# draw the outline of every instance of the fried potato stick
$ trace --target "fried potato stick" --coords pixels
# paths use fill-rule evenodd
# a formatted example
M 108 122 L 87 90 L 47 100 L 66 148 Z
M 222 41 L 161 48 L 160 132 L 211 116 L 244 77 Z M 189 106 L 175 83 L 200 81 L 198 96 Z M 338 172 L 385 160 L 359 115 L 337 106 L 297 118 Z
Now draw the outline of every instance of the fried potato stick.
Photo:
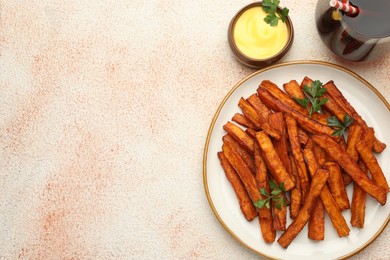
M 330 81 L 324 85 L 327 89 L 327 91 L 332 98 L 352 117 L 356 120 L 356 122 L 366 128 L 368 127 L 367 124 L 357 112 L 355 109 L 348 101 L 334 83 L 334 81 Z M 374 143 L 373 150 L 378 153 L 382 152 L 386 147 L 386 144 L 385 144 L 376 138 L 375 137 Z
M 362 228 L 364 227 L 365 218 L 366 198 L 366 192 L 358 185 L 354 182 L 353 187 L 353 193 L 351 205 L 351 225 L 355 227 Z M 364 174 L 368 175 L 368 170 L 364 163 L 360 160 L 359 159 L 358 164 Z
M 331 162 L 327 162 L 324 164 L 324 168 L 328 170 L 330 174 L 328 181 L 328 185 L 332 195 L 339 208 L 341 211 L 350 208 L 350 204 L 342 177 L 340 168 L 337 163 Z
M 257 114 L 255 110 L 245 99 L 241 98 L 238 105 L 241 109 L 246 117 L 259 129 L 262 129 L 275 139 L 279 139 L 280 137 L 280 133 L 271 128 L 268 122 L 268 121 L 263 120 L 261 116 Z
M 230 122 L 227 122 L 223 127 L 224 130 L 230 135 L 241 145 L 249 152 L 250 152 L 252 155 L 254 151 L 253 149 L 254 139 L 247 134 L 246 132 L 236 125 Z
M 269 114 L 271 114 L 271 112 L 269 109 L 261 100 L 257 95 L 258 94 L 252 94 L 247 100 L 252 106 L 254 108 L 258 115 L 259 115 L 262 117 L 263 121 L 267 121 L 268 119 Z
M 228 134 L 226 134 L 222 139 L 224 143 L 230 143 L 235 149 L 239 154 L 245 162 L 253 174 L 255 174 L 255 163 L 253 158 L 249 152 L 245 149 L 235 140 Z
M 256 141 L 258 142 L 259 146 L 262 151 L 264 155 L 264 159 L 273 178 L 279 183 L 284 183 L 285 189 L 287 191 L 291 190 L 295 185 L 289 174 L 283 164 L 280 158 L 276 152 L 272 142 L 270 138 L 264 131 L 256 132 Z
M 372 179 L 377 185 L 381 187 L 387 192 L 389 191 L 389 186 L 382 170 L 376 158 L 364 141 L 360 141 L 356 144 L 356 148 L 360 156 L 360 157 L 367 167 L 371 173 Z
M 359 158 L 359 154 L 356 149 L 356 145 L 360 140 L 364 140 L 369 148 L 371 149 L 373 144 L 374 138 L 374 133 L 373 129 L 369 129 L 364 133 L 363 127 L 357 124 L 353 124 L 349 129 L 347 144 L 347 152 L 352 158 L 356 162 L 357 162 L 363 173 L 366 175 L 368 174 L 368 170 L 366 166 Z M 355 182 L 353 185 L 353 194 L 351 204 L 351 225 L 355 227 L 363 228 L 365 219 L 366 196 L 366 192 L 358 185 Z
M 245 127 L 250 128 L 255 130 L 259 130 L 256 126 L 243 115 L 239 113 L 237 113 L 232 117 L 232 121 L 233 121 Z
M 275 84 L 272 82 L 268 80 L 264 80 L 260 83 L 260 87 L 265 89 L 275 98 L 287 106 L 297 111 L 301 114 L 307 116 L 308 116 L 308 112 L 305 108 L 301 106 L 284 92 Z
M 329 137 L 324 135 L 312 135 L 312 138 L 321 148 L 325 150 L 327 154 L 345 170 L 359 186 L 365 190 L 369 194 L 373 197 L 382 205 L 386 204 L 387 197 L 387 193 L 384 189 L 377 185 L 366 176 L 361 170 L 357 163 L 345 152 L 341 146 Z
M 294 158 L 290 158 L 292 168 L 292 172 L 295 177 L 296 181 L 295 186 L 291 191 L 290 196 L 290 218 L 295 219 L 298 214 L 301 207 L 302 201 L 302 197 L 300 183 L 298 175 L 297 168 Z
M 318 241 L 324 240 L 325 234 L 325 222 L 324 217 L 325 215 L 324 206 L 320 198 L 317 198 L 311 215 L 308 224 L 308 235 L 309 239 L 313 240 Z
M 309 179 L 305 162 L 300 148 L 300 144 L 298 134 L 298 129 L 297 124 L 294 118 L 288 115 L 285 116 L 287 129 L 292 154 L 295 160 L 299 179 L 302 197 L 304 199 L 309 187 Z
M 281 236 L 278 240 L 278 242 L 283 248 L 287 248 L 307 223 L 309 219 L 316 200 L 320 194 L 322 190 L 325 185 L 329 175 L 328 171 L 320 169 L 316 173 L 313 178 L 311 183 L 310 188 L 306 197 L 303 205 L 298 215 L 289 226 L 285 232 Z
M 290 158 L 288 154 L 288 150 L 289 146 L 288 147 L 287 137 L 286 126 L 283 115 L 281 112 L 270 114 L 268 119 L 270 126 L 276 130 L 281 133 L 281 138 L 278 140 L 274 140 L 274 144 L 275 150 L 281 160 L 282 163 L 286 169 L 294 183 L 296 184 L 295 178 L 292 172 Z M 282 205 L 280 210 L 273 204 L 274 220 L 274 224 L 275 230 L 286 230 L 286 224 L 287 210 L 286 206 Z M 291 197 L 292 199 L 295 197 Z
M 237 198 L 239 202 L 240 208 L 246 219 L 249 221 L 253 220 L 257 216 L 257 212 L 240 178 L 234 169 L 228 161 L 223 153 L 224 152 L 218 152 L 218 157 L 223 168 L 226 176 L 228 180 L 231 184 L 236 194 Z
M 327 186 L 325 186 L 322 191 L 320 197 L 329 216 L 331 221 L 334 228 L 337 232 L 340 237 L 348 236 L 350 230 L 345 220 L 338 207 L 336 202 L 332 196 Z M 307 162 L 310 174 L 313 176 L 319 168 L 319 165 L 311 149 L 305 148 L 303 152 Z
M 271 208 L 264 207 L 260 209 L 257 209 L 259 217 L 259 221 L 261 229 L 262 235 L 264 241 L 269 243 L 274 241 L 276 236 L 276 232 L 274 228 L 273 222 L 273 218 Z M 256 169 L 256 173 L 255 177 L 257 184 L 258 191 L 259 190 L 264 187 L 270 195 L 270 189 L 268 181 L 268 177 L 266 165 L 261 155 L 261 151 L 256 141 L 254 147 L 254 153 Z M 260 194 L 261 198 L 264 199 L 264 197 Z
M 257 90 L 259 96 L 262 100 L 267 106 L 271 104 L 273 110 L 277 111 L 281 111 L 294 117 L 301 127 L 307 131 L 313 133 L 331 135 L 333 134 L 333 129 L 325 125 L 319 123 L 311 118 L 307 117 L 293 109 L 287 106 L 277 99 L 270 95 L 268 91 L 260 86 Z

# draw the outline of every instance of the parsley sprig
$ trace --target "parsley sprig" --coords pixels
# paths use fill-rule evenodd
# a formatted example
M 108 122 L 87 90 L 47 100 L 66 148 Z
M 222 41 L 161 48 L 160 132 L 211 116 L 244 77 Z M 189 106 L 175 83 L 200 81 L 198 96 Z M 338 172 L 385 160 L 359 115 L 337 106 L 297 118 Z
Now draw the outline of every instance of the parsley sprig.
M 304 99 L 300 99 L 296 97 L 293 97 L 293 99 L 308 110 L 309 114 L 310 115 L 311 115 L 315 112 L 319 112 L 321 110 L 321 106 L 325 104 L 329 99 L 327 98 L 320 99 L 321 96 L 326 92 L 326 88 L 322 87 L 322 85 L 321 81 L 317 80 L 316 80 L 311 83 L 311 87 L 304 85 L 304 89 L 303 89 L 306 96 Z M 308 105 L 311 104 L 311 106 Z
M 268 24 L 275 27 L 280 19 L 284 23 L 287 19 L 288 14 L 290 10 L 285 7 L 280 11 L 282 12 L 278 12 L 277 8 L 280 2 L 280 0 L 264 0 L 262 3 L 262 8 L 267 14 L 267 15 L 264 19 L 264 21 Z
M 335 130 L 332 135 L 335 136 L 342 136 L 346 129 L 353 123 L 354 119 L 347 114 L 345 114 L 344 119 L 342 124 L 339 120 L 338 120 L 336 116 L 331 117 L 327 119 L 328 125 L 328 126 L 335 127 Z
M 268 194 L 267 190 L 265 188 L 261 188 L 260 190 L 261 196 L 262 194 L 265 198 L 266 199 L 259 200 L 254 203 L 254 205 L 258 208 L 262 208 L 265 206 L 270 209 L 270 202 L 271 200 L 275 202 L 275 205 L 280 211 L 282 206 L 286 206 L 286 201 L 283 195 L 285 193 L 285 189 L 283 181 L 279 186 L 274 182 L 275 181 L 269 180 L 269 184 L 271 189 L 271 194 Z

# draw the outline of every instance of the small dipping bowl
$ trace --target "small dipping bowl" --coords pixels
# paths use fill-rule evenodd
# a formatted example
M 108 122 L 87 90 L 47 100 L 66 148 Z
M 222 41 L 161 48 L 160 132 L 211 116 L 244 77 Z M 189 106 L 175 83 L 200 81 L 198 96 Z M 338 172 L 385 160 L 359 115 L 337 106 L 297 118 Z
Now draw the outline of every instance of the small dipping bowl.
M 284 23 L 280 20 L 278 21 L 278 25 L 274 27 L 268 24 L 264 21 L 264 17 L 267 15 L 262 9 L 262 2 L 256 2 L 246 6 L 239 11 L 237 13 L 230 22 L 228 30 L 228 40 L 231 50 L 238 61 L 247 66 L 254 68 L 262 68 L 270 65 L 281 59 L 288 51 L 293 43 L 294 33 L 293 25 L 289 15 Z M 281 8 L 278 6 L 278 12 L 281 12 Z

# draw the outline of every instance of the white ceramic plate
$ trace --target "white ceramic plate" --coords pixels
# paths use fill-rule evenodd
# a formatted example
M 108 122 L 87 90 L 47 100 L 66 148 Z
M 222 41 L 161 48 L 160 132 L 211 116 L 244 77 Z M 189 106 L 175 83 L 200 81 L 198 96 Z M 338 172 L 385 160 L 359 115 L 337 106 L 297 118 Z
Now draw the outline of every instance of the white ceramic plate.
M 264 243 L 261 236 L 259 224 L 257 218 L 251 222 L 247 222 L 240 210 L 236 196 L 230 184 L 226 178 L 217 156 L 217 152 L 221 150 L 222 144 L 222 137 L 225 133 L 222 127 L 235 113 L 240 111 L 237 105 L 241 96 L 246 98 L 255 93 L 260 82 L 267 79 L 272 81 L 280 86 L 293 79 L 299 82 L 306 76 L 324 83 L 332 79 L 345 96 L 367 123 L 375 129 L 377 137 L 390 146 L 390 121 L 389 104 L 381 94 L 365 80 L 356 74 L 342 67 L 330 63 L 315 61 L 299 61 L 281 64 L 258 71 L 239 82 L 227 95 L 223 100 L 216 113 L 211 124 L 207 138 L 204 154 L 203 173 L 205 189 L 210 205 L 219 221 L 230 234 L 241 243 L 255 252 L 266 257 L 280 259 L 333 259 L 350 257 L 362 250 L 372 242 L 385 228 L 390 218 L 390 201 L 383 207 L 368 195 L 366 210 L 365 227 L 361 229 L 355 228 L 350 225 L 350 210 L 345 210 L 343 214 L 351 229 L 349 237 L 339 238 L 327 215 L 325 221 L 325 240 L 320 242 L 313 242 L 307 238 L 307 227 L 305 227 L 287 249 L 283 249 L 277 242 L 270 244 Z M 389 181 L 390 179 L 390 147 L 377 157 L 382 169 Z M 350 200 L 352 195 L 352 185 L 348 185 L 348 193 Z M 282 233 L 277 232 L 277 239 Z

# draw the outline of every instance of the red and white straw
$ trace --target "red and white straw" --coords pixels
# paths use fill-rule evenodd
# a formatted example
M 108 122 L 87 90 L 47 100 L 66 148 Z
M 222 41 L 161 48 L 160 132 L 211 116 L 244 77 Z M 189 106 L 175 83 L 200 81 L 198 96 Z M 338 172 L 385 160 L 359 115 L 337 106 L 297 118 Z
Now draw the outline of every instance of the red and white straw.
M 347 1 L 346 3 L 338 1 L 339 0 L 330 0 L 330 6 L 333 7 L 334 7 L 346 13 L 347 14 L 352 15 L 356 15 L 359 13 L 359 9 L 358 8 L 353 6 Z

